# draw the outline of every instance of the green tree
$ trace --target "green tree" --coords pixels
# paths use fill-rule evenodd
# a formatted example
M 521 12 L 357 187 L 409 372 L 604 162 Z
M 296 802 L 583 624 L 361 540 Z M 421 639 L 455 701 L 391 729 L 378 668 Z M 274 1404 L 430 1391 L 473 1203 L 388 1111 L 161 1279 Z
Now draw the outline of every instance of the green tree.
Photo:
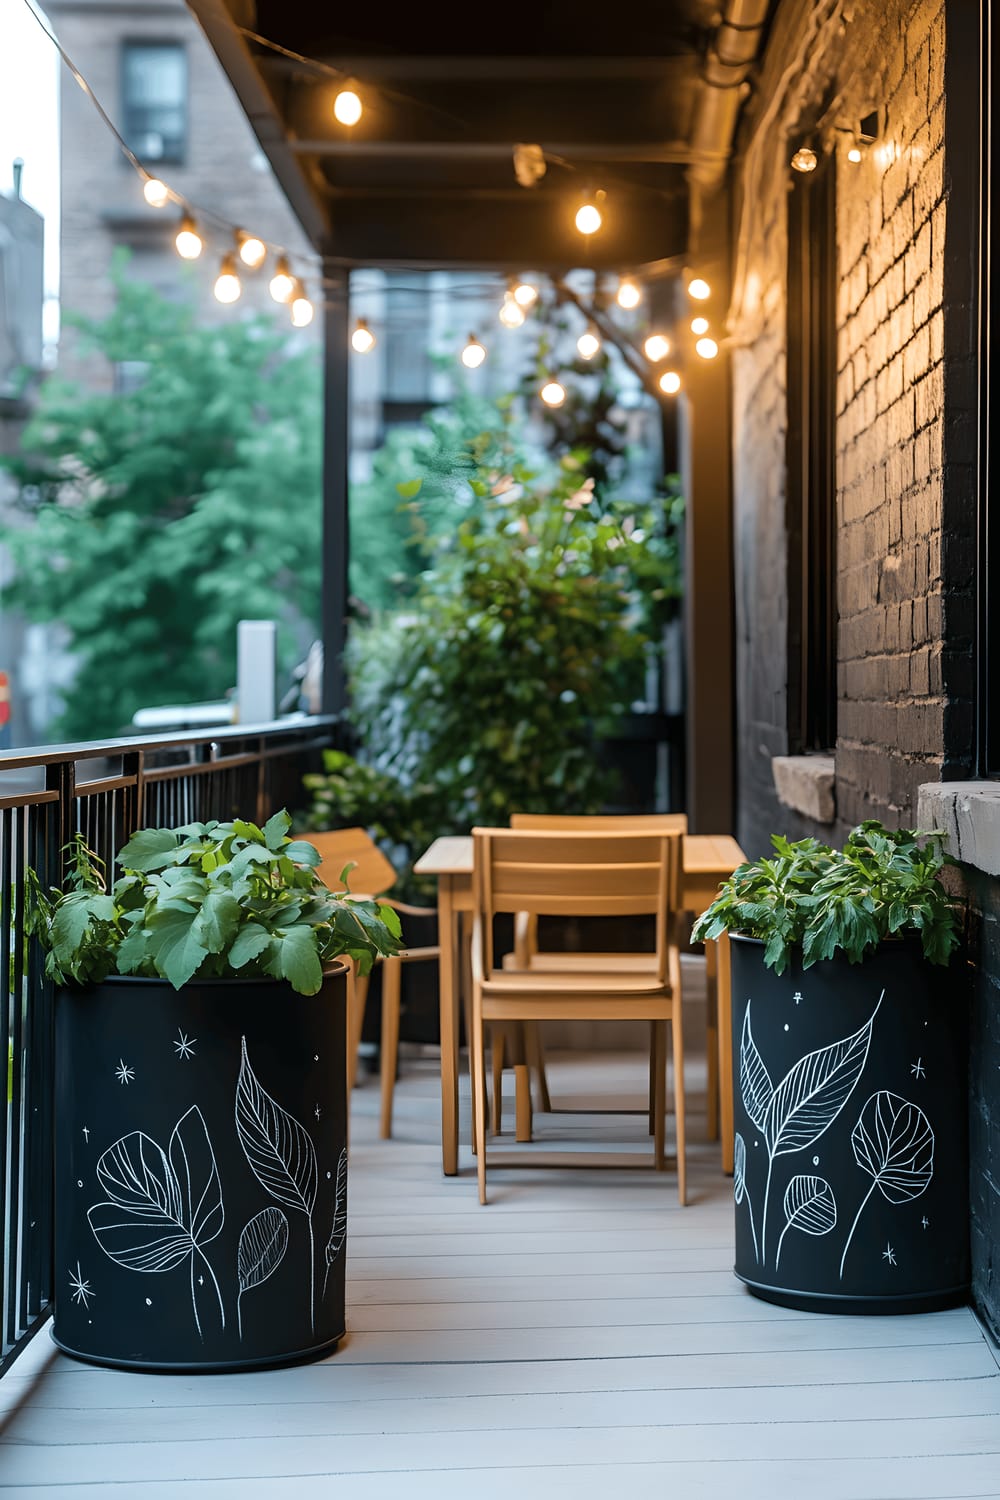
M 5 601 L 36 620 L 63 623 L 80 664 L 56 731 L 70 737 L 96 737 L 122 730 L 139 707 L 220 697 L 235 681 L 236 624 L 242 618 L 277 619 L 281 667 L 290 668 L 317 631 L 320 591 L 321 469 L 320 371 L 315 351 L 289 353 L 286 338 L 264 319 L 237 320 L 215 327 L 198 327 L 192 307 L 168 302 L 147 287 L 127 281 L 117 269 L 115 309 L 104 319 L 76 319 L 83 351 L 139 372 L 134 388 L 121 394 L 87 392 L 54 377 L 47 383 L 17 458 L 4 461 L 17 480 L 25 523 L 7 536 L 17 572 Z

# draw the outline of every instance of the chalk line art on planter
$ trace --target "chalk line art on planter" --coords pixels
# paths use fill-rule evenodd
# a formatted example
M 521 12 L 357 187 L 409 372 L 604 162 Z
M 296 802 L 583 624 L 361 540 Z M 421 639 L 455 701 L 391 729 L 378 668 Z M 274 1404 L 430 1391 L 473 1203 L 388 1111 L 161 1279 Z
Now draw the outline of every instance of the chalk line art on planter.
M 194 1048 L 198 1038 L 188 1038 L 184 1031 L 178 1028 L 178 1039 L 172 1043 L 177 1055 L 178 1060 L 188 1060 L 196 1055 Z
M 738 1131 L 735 1136 L 734 1149 L 734 1194 L 736 1205 L 739 1206 L 746 1197 L 755 1258 L 760 1259 L 758 1250 L 752 1204 L 749 1192 L 746 1186 L 746 1148 L 744 1138 Z
M 336 1180 L 334 1213 L 331 1233 L 324 1252 L 326 1267 L 322 1295 L 325 1299 L 330 1270 L 341 1252 L 346 1238 L 346 1209 L 348 1153 L 345 1145 L 341 1151 L 338 1163 Z
M 784 1196 L 783 1205 L 786 1221 L 779 1237 L 774 1264 L 778 1268 L 784 1237 L 791 1227 L 811 1236 L 822 1236 L 832 1231 L 837 1222 L 837 1205 L 831 1186 L 824 1178 L 814 1175 L 797 1175 L 790 1180 Z
M 889 1265 L 895 1267 L 897 1264 L 894 1248 L 889 1243 L 882 1253 L 882 1259 L 888 1261 Z
M 839 1115 L 858 1081 L 868 1057 L 874 1021 L 885 994 L 884 988 L 871 1016 L 856 1032 L 841 1040 L 807 1054 L 790 1068 L 776 1087 L 754 1041 L 751 1024 L 751 999 L 747 1000 L 742 1029 L 739 1064 L 742 1101 L 750 1120 L 761 1132 L 769 1155 L 761 1219 L 758 1261 L 767 1263 L 767 1223 L 774 1159 L 811 1147 Z
M 847 1253 L 863 1211 L 876 1188 L 889 1203 L 900 1204 L 914 1200 L 925 1192 L 933 1176 L 935 1136 L 927 1116 L 919 1106 L 888 1090 L 880 1090 L 869 1097 L 852 1132 L 851 1139 L 855 1162 L 873 1179 L 859 1206 L 846 1239 L 840 1265 L 840 1276 L 842 1280 Z M 893 1266 L 895 1262 L 891 1255 L 884 1255 Z
M 273 1206 L 267 1206 L 249 1220 L 242 1230 L 238 1248 L 238 1290 L 237 1303 L 238 1331 L 241 1341 L 243 1336 L 242 1321 L 242 1298 L 245 1292 L 262 1284 L 275 1272 L 284 1257 L 288 1245 L 289 1231 L 288 1218 L 282 1210 Z
M 89 1279 L 83 1278 L 80 1263 L 78 1259 L 75 1272 L 71 1269 L 68 1274 L 72 1294 L 71 1301 L 89 1310 L 90 1303 L 88 1299 L 96 1297 L 96 1294 L 90 1285 Z
M 241 1066 L 236 1090 L 235 1115 L 237 1134 L 251 1169 L 267 1193 L 285 1206 L 302 1213 L 307 1221 L 309 1240 L 311 1329 L 315 1332 L 316 1298 L 315 1246 L 313 1220 L 318 1184 L 318 1169 L 315 1148 L 305 1128 L 289 1114 L 263 1089 L 250 1064 L 244 1035 L 241 1039 Z
M 167 1152 L 146 1133 L 136 1130 L 120 1138 L 102 1154 L 96 1167 L 97 1177 L 108 1199 L 89 1208 L 88 1221 L 100 1247 L 109 1258 L 125 1268 L 146 1274 L 167 1272 L 188 1261 L 190 1273 L 192 1310 L 199 1337 L 204 1338 L 197 1300 L 195 1270 L 205 1267 L 216 1294 L 221 1325 L 225 1329 L 225 1309 L 218 1282 L 203 1248 L 221 1233 L 225 1216 L 221 1185 L 215 1155 L 200 1108 L 193 1106 L 178 1121 L 171 1134 Z
M 135 1070 L 121 1059 L 115 1070 L 115 1075 L 121 1085 L 124 1086 L 128 1085 L 135 1079 Z

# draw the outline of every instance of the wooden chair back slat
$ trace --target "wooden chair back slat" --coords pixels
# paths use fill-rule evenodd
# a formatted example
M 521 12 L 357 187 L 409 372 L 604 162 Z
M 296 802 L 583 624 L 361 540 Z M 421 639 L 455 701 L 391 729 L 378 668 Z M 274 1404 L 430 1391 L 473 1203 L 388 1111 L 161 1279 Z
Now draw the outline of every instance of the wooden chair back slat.
M 510 828 L 530 830 L 567 831 L 619 831 L 672 832 L 687 833 L 687 815 L 682 813 L 570 815 L 562 814 L 543 814 L 515 812 L 510 817 Z
M 349 890 L 356 895 L 378 896 L 395 884 L 396 874 L 390 862 L 373 841 L 369 833 L 361 827 L 343 829 L 305 834 L 303 838 L 314 845 L 323 859 L 318 872 L 325 884 L 332 888 L 338 887 L 340 874 L 347 864 L 353 862 L 355 867 L 348 875 Z

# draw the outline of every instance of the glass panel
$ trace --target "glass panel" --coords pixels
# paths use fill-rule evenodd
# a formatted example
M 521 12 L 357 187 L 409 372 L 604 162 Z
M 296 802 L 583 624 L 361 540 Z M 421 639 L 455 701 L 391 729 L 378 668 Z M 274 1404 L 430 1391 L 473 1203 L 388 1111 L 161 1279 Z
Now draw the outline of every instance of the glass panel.
M 124 133 L 132 148 L 142 160 L 179 162 L 184 159 L 186 142 L 187 82 L 187 61 L 184 49 L 180 44 L 146 44 L 130 43 L 125 45 L 123 61 Z

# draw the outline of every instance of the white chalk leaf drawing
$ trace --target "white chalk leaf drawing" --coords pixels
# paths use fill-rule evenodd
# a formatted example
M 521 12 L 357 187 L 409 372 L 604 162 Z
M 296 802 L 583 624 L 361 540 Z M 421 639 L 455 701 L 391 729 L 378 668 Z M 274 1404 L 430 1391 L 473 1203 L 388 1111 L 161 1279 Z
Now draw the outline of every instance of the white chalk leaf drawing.
M 330 1270 L 342 1251 L 346 1237 L 347 1219 L 347 1176 L 348 1158 L 346 1145 L 341 1151 L 338 1163 L 336 1178 L 334 1215 L 331 1233 L 325 1249 L 326 1273 L 324 1278 L 323 1295 L 325 1296 Z
M 137 1130 L 119 1139 L 100 1157 L 96 1171 L 107 1200 L 89 1208 L 88 1218 L 97 1242 L 110 1258 L 127 1269 L 145 1273 L 164 1273 L 188 1261 L 190 1266 L 192 1307 L 199 1336 L 202 1330 L 195 1290 L 195 1264 L 207 1268 L 218 1299 L 221 1326 L 225 1328 L 225 1312 L 218 1284 L 203 1247 L 220 1235 L 224 1222 L 224 1206 L 216 1160 L 200 1109 L 191 1107 L 171 1132 L 168 1155 L 149 1135 Z
M 896 1205 L 914 1200 L 925 1192 L 933 1176 L 935 1138 L 928 1117 L 919 1106 L 890 1091 L 880 1090 L 868 1099 L 852 1132 L 851 1141 L 855 1159 L 859 1167 L 873 1179 L 859 1207 L 844 1246 L 840 1270 L 842 1278 L 847 1253 L 860 1217 L 876 1187 L 888 1202 Z
M 746 1185 L 746 1147 L 743 1135 L 737 1131 L 734 1144 L 734 1194 L 736 1205 L 740 1206 L 745 1196 L 753 1243 L 755 1258 L 759 1260 L 759 1255 L 752 1203 L 749 1191 Z
M 858 1081 L 868 1056 L 875 1013 L 855 1033 L 826 1047 L 809 1053 L 795 1064 L 775 1090 L 768 1107 L 763 1129 L 772 1155 L 778 1156 L 811 1146 L 836 1119 Z
M 315 1148 L 308 1132 L 263 1089 L 249 1063 L 245 1036 L 242 1040 L 242 1058 L 236 1093 L 236 1128 L 241 1145 L 251 1168 L 263 1188 L 280 1203 L 302 1213 L 307 1220 L 310 1248 L 310 1306 L 313 1329 L 315 1325 L 315 1252 L 312 1218 L 318 1186 L 318 1169 Z
M 794 1228 L 810 1236 L 821 1236 L 830 1232 L 837 1224 L 837 1207 L 833 1191 L 829 1183 L 822 1176 L 810 1175 L 795 1175 L 787 1186 L 783 1203 L 786 1221 L 778 1241 L 775 1264 L 779 1264 L 783 1240 L 789 1229 Z
M 289 1237 L 288 1219 L 282 1210 L 273 1206 L 267 1206 L 246 1223 L 241 1233 L 238 1249 L 238 1290 L 237 1307 L 239 1335 L 242 1339 L 241 1300 L 245 1292 L 262 1284 L 275 1272 L 285 1255 Z
M 753 1039 L 750 1021 L 750 1002 L 748 1001 L 744 1017 L 740 1050 L 740 1080 L 743 1103 L 750 1120 L 760 1129 L 764 1129 L 764 1121 L 772 1099 L 773 1087 L 770 1076 Z

